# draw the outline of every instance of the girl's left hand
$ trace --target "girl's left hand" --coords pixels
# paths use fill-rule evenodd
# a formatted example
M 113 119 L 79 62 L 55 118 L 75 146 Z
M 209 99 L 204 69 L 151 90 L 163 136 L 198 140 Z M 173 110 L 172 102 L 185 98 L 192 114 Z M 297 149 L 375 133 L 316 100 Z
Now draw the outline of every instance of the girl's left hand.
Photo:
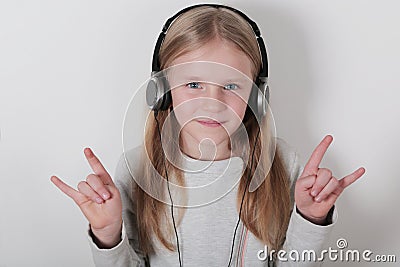
M 295 201 L 298 211 L 308 220 L 317 224 L 324 224 L 328 213 L 343 190 L 359 178 L 365 173 L 365 169 L 361 167 L 352 173 L 339 180 L 332 176 L 332 172 L 326 168 L 318 168 L 326 151 L 334 138 L 328 134 L 315 149 L 312 154 L 299 178 L 297 179 L 295 187 Z

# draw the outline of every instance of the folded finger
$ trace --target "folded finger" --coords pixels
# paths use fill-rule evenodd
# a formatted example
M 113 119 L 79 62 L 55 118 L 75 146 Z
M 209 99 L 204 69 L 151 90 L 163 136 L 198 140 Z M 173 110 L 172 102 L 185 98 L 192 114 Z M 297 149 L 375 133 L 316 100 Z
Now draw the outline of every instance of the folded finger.
M 104 202 L 102 198 L 98 195 L 88 183 L 84 181 L 80 181 L 78 185 L 78 190 L 88 198 L 97 203 L 100 204 Z
M 311 190 L 311 195 L 315 197 L 316 196 L 322 191 L 324 187 L 328 184 L 332 177 L 332 172 L 328 169 L 324 168 L 320 168 L 317 173 L 317 178 Z
M 320 202 L 327 198 L 327 197 L 339 187 L 339 181 L 335 177 L 331 177 L 331 178 L 329 181 L 319 194 L 315 197 L 315 201 L 318 202 Z
M 88 175 L 86 181 L 95 192 L 105 200 L 106 200 L 110 197 L 110 193 L 105 186 L 103 182 L 99 176 L 93 174 L 89 174 L 91 175 Z

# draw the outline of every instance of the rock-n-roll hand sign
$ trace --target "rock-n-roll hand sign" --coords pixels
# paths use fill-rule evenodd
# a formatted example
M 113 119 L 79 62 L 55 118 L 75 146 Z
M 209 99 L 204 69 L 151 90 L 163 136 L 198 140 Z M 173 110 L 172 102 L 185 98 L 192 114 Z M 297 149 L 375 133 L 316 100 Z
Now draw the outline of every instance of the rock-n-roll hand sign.
M 331 170 L 324 168 L 318 168 L 326 151 L 333 139 L 332 135 L 327 135 L 315 149 L 305 166 L 302 173 L 296 182 L 295 189 L 295 202 L 298 210 L 305 218 L 314 223 L 319 224 L 325 224 L 327 215 L 329 211 L 333 206 L 335 202 L 344 189 L 358 179 L 365 173 L 365 169 L 362 167 L 350 174 L 339 180 L 333 176 Z
M 87 176 L 86 181 L 79 182 L 78 187 L 78 191 L 66 184 L 56 176 L 52 176 L 50 179 L 60 190 L 74 200 L 90 223 L 91 230 L 94 235 L 96 243 L 103 248 L 109 248 L 114 246 L 120 242 L 122 226 L 122 204 L 120 194 L 111 177 L 98 159 L 91 150 L 90 148 L 85 148 L 84 153 L 94 173 Z

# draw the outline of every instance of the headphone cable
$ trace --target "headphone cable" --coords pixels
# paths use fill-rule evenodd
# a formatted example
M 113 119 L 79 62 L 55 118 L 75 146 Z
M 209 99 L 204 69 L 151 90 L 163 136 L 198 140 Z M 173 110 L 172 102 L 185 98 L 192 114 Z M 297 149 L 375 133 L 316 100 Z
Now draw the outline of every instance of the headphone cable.
M 244 192 L 242 198 L 239 212 L 238 219 L 236 225 L 232 242 L 230 257 L 228 265 L 228 267 L 231 265 L 232 257 L 233 255 L 234 243 L 236 235 L 236 234 L 240 220 L 240 217 L 242 210 L 244 199 L 245 196 L 247 191 L 247 187 L 249 184 L 250 179 L 250 175 L 253 164 L 253 160 L 255 151 L 256 144 L 255 142 L 251 158 L 250 169 Z M 256 142 L 257 142 L 260 132 L 260 128 L 259 126 L 258 131 L 256 137 Z
M 179 244 L 179 240 L 175 222 L 174 216 L 172 196 L 170 190 L 169 184 L 169 180 L 166 166 L 165 161 L 165 157 L 164 160 L 164 166 L 166 175 L 167 183 L 167 187 L 171 203 L 171 212 L 174 230 L 176 238 L 177 243 L 177 247 L 179 259 L 179 266 L 182 267 L 182 262 L 180 252 Z M 159 122 L 157 118 L 158 112 L 157 110 L 154 110 L 154 117 L 156 121 L 159 137 L 161 145 L 162 145 L 160 128 L 159 126 Z

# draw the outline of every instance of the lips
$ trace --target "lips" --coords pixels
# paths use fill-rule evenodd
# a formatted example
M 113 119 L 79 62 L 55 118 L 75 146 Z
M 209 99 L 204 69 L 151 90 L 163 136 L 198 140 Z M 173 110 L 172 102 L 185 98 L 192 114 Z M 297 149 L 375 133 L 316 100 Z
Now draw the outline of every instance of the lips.
M 210 120 L 209 119 L 205 120 L 198 120 L 196 121 L 205 126 L 212 127 L 217 127 L 222 126 L 220 125 L 224 122 L 219 122 L 214 120 Z

